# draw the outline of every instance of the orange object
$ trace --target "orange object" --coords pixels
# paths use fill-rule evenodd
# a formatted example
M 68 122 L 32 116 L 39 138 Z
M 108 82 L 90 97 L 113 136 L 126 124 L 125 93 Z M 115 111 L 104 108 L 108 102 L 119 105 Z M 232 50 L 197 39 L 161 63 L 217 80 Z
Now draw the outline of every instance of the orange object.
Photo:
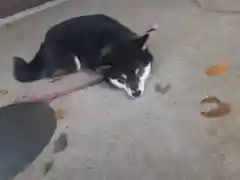
M 209 76 L 218 76 L 223 75 L 227 73 L 228 73 L 229 69 L 229 67 L 227 63 L 221 62 L 223 63 L 220 63 L 216 65 L 206 69 L 205 73 Z

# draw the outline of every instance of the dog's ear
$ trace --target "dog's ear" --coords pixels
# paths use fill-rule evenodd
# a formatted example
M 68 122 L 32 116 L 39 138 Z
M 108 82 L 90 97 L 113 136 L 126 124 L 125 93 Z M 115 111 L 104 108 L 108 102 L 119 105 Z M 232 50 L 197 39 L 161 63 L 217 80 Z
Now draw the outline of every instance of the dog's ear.
M 151 29 L 146 30 L 144 35 L 137 38 L 136 38 L 134 42 L 135 42 L 135 46 L 136 45 L 143 50 L 143 51 L 147 49 L 147 45 L 146 45 L 151 33 L 157 30 L 158 26 L 157 24 L 154 24 L 153 27 L 149 28 Z
M 149 38 L 149 34 L 146 34 L 142 36 L 135 39 L 134 40 L 134 45 L 139 48 L 143 50 L 145 50 L 147 48 L 146 44 Z

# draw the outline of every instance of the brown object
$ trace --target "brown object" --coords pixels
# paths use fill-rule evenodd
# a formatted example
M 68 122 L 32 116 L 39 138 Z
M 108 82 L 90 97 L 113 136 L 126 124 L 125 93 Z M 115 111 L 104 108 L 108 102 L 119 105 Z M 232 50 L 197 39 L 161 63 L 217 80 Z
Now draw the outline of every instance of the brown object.
M 66 112 L 65 110 L 61 109 L 57 109 L 55 112 L 55 116 L 57 120 L 61 120 L 65 118 Z
M 87 83 L 84 85 L 80 85 L 70 88 L 56 92 L 48 94 L 40 95 L 42 96 L 31 95 L 23 96 L 19 98 L 14 99 L 14 101 L 8 105 L 0 106 L 0 110 L 1 109 L 7 106 L 19 104 L 30 103 L 50 103 L 56 99 L 70 94 L 76 91 L 79 91 L 87 88 L 92 87 L 96 85 L 101 84 L 104 80 L 103 78 L 99 78 L 97 79 Z
M 223 75 L 228 73 L 229 69 L 228 64 L 227 64 L 223 62 L 221 63 L 220 63 L 214 66 L 207 68 L 205 72 L 208 76 L 218 76 Z
M 13 104 L 27 103 L 36 102 L 41 102 L 50 103 L 54 100 L 61 97 L 68 95 L 76 91 L 78 91 L 94 86 L 99 84 L 103 82 L 105 80 L 102 78 L 100 78 L 93 81 L 89 82 L 84 85 L 79 85 L 75 87 L 70 88 L 63 90 L 62 90 L 58 92 L 47 94 L 40 96 L 31 95 L 23 96 L 14 100 Z
M 3 89 L 0 89 L 0 96 L 4 96 L 8 94 L 8 91 Z
M 221 117 L 227 115 L 231 112 L 231 108 L 230 104 L 229 104 L 225 102 L 221 102 L 217 97 L 213 96 L 210 96 L 206 98 L 201 101 L 201 104 L 214 103 L 218 106 L 216 108 L 212 108 L 205 111 L 202 111 L 201 114 L 206 117 L 209 118 L 214 118 Z
M 65 149 L 67 146 L 68 145 L 67 140 L 67 134 L 65 133 L 61 133 L 58 139 L 56 141 L 55 139 L 54 145 L 54 149 L 53 151 L 55 154 L 60 152 L 64 150 L 65 150 Z
M 52 169 L 54 161 L 53 163 L 53 160 L 49 161 L 46 161 L 44 165 L 44 175 L 45 175 Z
M 165 94 L 170 90 L 171 86 L 170 84 L 165 85 L 167 86 L 162 87 L 161 84 L 159 84 L 159 83 L 155 85 L 155 91 L 162 94 Z

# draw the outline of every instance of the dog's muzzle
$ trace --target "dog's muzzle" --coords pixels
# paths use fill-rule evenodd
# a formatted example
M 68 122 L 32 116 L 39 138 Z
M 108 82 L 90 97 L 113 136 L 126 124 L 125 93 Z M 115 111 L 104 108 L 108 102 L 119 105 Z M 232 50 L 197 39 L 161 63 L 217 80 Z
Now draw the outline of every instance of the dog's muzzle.
M 114 79 L 110 79 L 109 81 L 116 87 L 120 89 L 126 90 L 124 91 L 131 97 L 135 98 L 139 97 L 143 94 L 144 88 L 144 83 L 140 83 L 138 87 L 133 89 L 134 88 L 131 88 L 125 84 L 121 83 L 118 80 Z
M 150 63 L 145 67 L 144 72 L 140 78 L 138 82 L 127 84 L 123 83 L 116 79 L 111 79 L 110 77 L 109 81 L 111 84 L 120 89 L 124 89 L 130 97 L 136 98 L 142 96 L 145 87 L 145 83 L 149 76 L 151 71 L 151 63 Z

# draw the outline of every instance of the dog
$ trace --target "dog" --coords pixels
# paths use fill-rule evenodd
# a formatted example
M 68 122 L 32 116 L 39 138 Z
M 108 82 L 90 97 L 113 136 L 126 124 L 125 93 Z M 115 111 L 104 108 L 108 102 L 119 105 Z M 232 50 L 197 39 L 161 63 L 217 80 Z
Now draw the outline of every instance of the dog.
M 15 79 L 21 82 L 31 82 L 45 78 L 55 79 L 68 74 L 73 73 L 85 68 L 92 70 L 101 74 L 106 82 L 119 89 L 124 89 L 128 95 L 135 98 L 141 96 L 143 93 L 145 83 L 151 72 L 151 68 L 153 60 L 153 56 L 146 44 L 151 32 L 157 29 L 154 27 L 148 30 L 141 36 L 139 36 L 128 28 L 116 20 L 104 14 L 96 14 L 94 15 L 87 15 L 74 18 L 65 21 L 50 28 L 46 34 L 44 40 L 41 44 L 39 51 L 36 54 L 32 61 L 28 62 L 19 57 L 14 57 L 14 75 Z

